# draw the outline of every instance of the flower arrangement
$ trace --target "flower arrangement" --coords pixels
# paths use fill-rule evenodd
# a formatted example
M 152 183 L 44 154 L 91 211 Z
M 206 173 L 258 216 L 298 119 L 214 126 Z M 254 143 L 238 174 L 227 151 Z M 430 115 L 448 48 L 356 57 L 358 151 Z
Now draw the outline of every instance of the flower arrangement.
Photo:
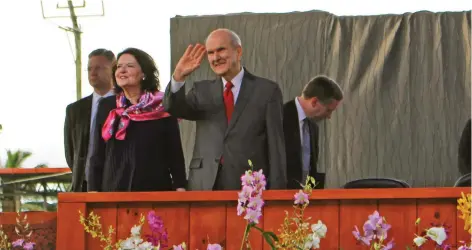
M 352 231 L 353 235 L 359 243 L 370 247 L 371 250 L 389 250 L 393 248 L 394 244 L 393 238 L 386 244 L 384 244 L 388 236 L 387 232 L 391 228 L 391 224 L 387 224 L 385 217 L 381 217 L 378 211 L 374 211 L 374 213 L 368 216 L 368 220 L 364 223 L 363 228 L 364 234 L 362 235 L 359 230 L 357 226 L 355 226 L 355 231 Z
M 309 249 L 316 249 L 320 248 L 320 239 L 325 237 L 327 232 L 327 228 L 320 219 L 316 224 L 311 224 L 308 222 L 311 218 L 304 218 L 304 212 L 309 203 L 309 198 L 312 193 L 312 187 L 316 186 L 316 180 L 312 177 L 308 176 L 305 185 L 301 185 L 303 189 L 294 194 L 294 209 L 293 216 L 289 218 L 289 213 L 285 211 L 286 217 L 285 215 L 284 221 L 279 230 L 280 234 L 278 236 L 280 240 L 276 245 L 278 249 L 285 249 L 289 250 L 294 249 L 304 250 Z
M 29 223 L 27 219 L 27 213 L 22 219 L 20 214 L 17 213 L 15 232 L 20 237 L 16 240 L 10 243 L 7 234 L 3 230 L 2 224 L 0 227 L 0 249 L 14 249 L 33 250 L 35 246 L 35 243 L 27 239 L 31 238 L 32 232 L 33 232 L 29 226 Z
M 465 230 L 472 234 L 472 230 L 471 225 L 472 222 L 471 217 L 471 195 L 470 193 L 466 195 L 463 193 L 461 193 L 461 198 L 458 199 L 457 202 L 458 203 L 457 208 L 459 210 L 460 214 L 459 218 L 463 219 L 465 223 L 464 224 L 464 230 Z
M 417 234 L 413 241 L 415 246 L 421 247 L 425 245 L 428 241 L 434 242 L 434 249 L 450 249 L 450 246 L 445 244 L 446 239 L 447 239 L 449 234 L 449 230 L 447 226 L 443 224 L 433 223 L 431 223 L 431 227 L 426 229 L 418 236 Z M 419 217 L 414 224 L 418 225 L 420 223 L 421 219 Z
M 251 248 L 248 236 L 251 229 L 255 229 L 262 233 L 265 240 L 271 247 L 271 249 L 276 249 L 274 241 L 275 243 L 278 239 L 274 232 L 266 231 L 257 226 L 262 215 L 262 208 L 264 204 L 262 197 L 262 193 L 266 188 L 266 179 L 262 169 L 258 171 L 253 171 L 253 165 L 250 159 L 248 163 L 250 167 L 241 178 L 241 183 L 242 187 L 241 192 L 238 193 L 238 199 L 237 212 L 238 216 L 244 215 L 244 219 L 248 222 L 244 232 L 240 250 L 242 250 L 245 245 L 246 249 L 251 249 Z
M 161 246 L 158 238 L 151 236 L 147 236 L 148 240 L 144 241 L 141 237 L 141 231 L 143 224 L 144 226 L 145 218 L 141 213 L 139 224 L 132 227 L 130 231 L 130 236 L 124 240 L 119 240 L 117 244 L 117 248 L 121 250 L 159 250 Z M 152 231 L 154 226 L 151 224 L 151 220 L 147 220 Z M 148 217 L 151 216 L 154 211 L 150 211 L 148 214 Z
M 148 224 L 151 229 L 152 234 L 148 235 L 145 235 L 147 242 L 151 243 L 153 246 L 168 247 L 168 235 L 167 230 L 164 226 L 164 224 L 163 220 L 160 216 L 156 215 L 155 211 L 152 210 L 148 213 L 147 218 Z
M 92 236 L 92 238 L 98 238 L 99 240 L 100 241 L 105 243 L 105 246 L 101 245 L 101 248 L 102 246 L 104 250 L 113 250 L 112 237 L 112 236 L 115 231 L 113 227 L 111 225 L 108 229 L 108 234 L 106 237 L 104 233 L 103 234 L 102 226 L 100 222 L 100 216 L 96 215 L 93 211 L 87 216 L 89 217 L 85 217 L 79 209 L 79 219 L 80 223 L 84 226 L 84 230 Z
M 464 230 L 468 232 L 470 234 L 472 234 L 472 230 L 471 225 L 472 222 L 471 217 L 471 193 L 467 194 L 461 193 L 461 198 L 458 199 L 457 202 L 458 203 L 457 208 L 460 214 L 459 217 L 460 218 L 464 220 Z M 472 240 L 469 239 L 469 241 L 462 241 L 461 243 L 462 245 L 458 247 L 458 250 L 472 250 Z
M 79 211 L 80 218 L 79 221 L 84 226 L 84 230 L 92 236 L 92 238 L 97 238 L 106 244 L 101 246 L 105 250 L 160 250 L 168 247 L 168 234 L 161 217 L 156 215 L 155 211 L 150 210 L 145 218 L 141 213 L 139 223 L 131 228 L 129 237 L 123 240 L 118 240 L 114 245 L 112 241 L 112 236 L 115 231 L 112 226 L 109 227 L 107 236 L 103 233 L 102 226 L 100 222 L 100 217 L 92 212 L 86 217 Z M 145 222 L 147 221 L 152 233 L 144 236 L 146 240 L 143 239 L 141 235 L 141 230 Z M 187 250 L 185 242 L 184 242 L 176 246 L 171 247 L 172 250 Z M 217 244 L 208 244 L 207 250 L 222 250 L 221 246 Z
M 213 244 L 209 243 L 207 247 L 207 250 L 223 250 L 223 247 L 222 249 L 221 245 L 217 244 Z M 185 242 L 182 243 L 177 246 L 174 245 L 172 249 L 173 250 L 187 250 Z
M 445 243 L 449 236 L 450 226 L 443 224 L 435 223 L 431 223 L 431 227 L 424 230 L 419 237 L 417 234 L 413 241 L 413 245 L 421 248 L 425 246 L 429 242 L 433 242 L 434 249 L 452 249 L 451 245 Z M 465 221 L 464 230 L 471 233 L 471 194 L 464 195 L 464 193 L 461 193 L 461 197 L 457 201 L 457 208 L 460 214 L 459 217 Z M 457 250 L 472 250 L 472 242 L 459 241 L 463 245 L 457 246 Z M 418 225 L 422 219 L 418 218 L 414 224 Z M 434 216 L 439 220 L 439 212 Z

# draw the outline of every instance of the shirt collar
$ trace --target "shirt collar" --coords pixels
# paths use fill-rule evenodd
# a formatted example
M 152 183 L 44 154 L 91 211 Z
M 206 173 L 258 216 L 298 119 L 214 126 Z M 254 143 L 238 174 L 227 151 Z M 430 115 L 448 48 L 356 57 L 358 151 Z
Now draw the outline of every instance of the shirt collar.
M 296 97 L 295 99 L 295 103 L 297 110 L 299 122 L 302 122 L 306 117 L 306 115 L 303 109 L 302 108 L 300 103 L 298 99 L 300 97 Z
M 95 92 L 93 92 L 93 103 L 97 103 L 100 98 L 105 98 L 113 95 L 113 90 L 111 90 L 108 92 L 103 96 L 102 96 Z
M 232 85 L 233 83 L 234 88 L 239 89 L 242 83 L 242 81 L 244 74 L 244 69 L 245 68 L 241 67 L 241 71 L 231 80 Z M 225 87 L 226 86 L 227 80 L 223 78 L 222 77 L 223 87 Z

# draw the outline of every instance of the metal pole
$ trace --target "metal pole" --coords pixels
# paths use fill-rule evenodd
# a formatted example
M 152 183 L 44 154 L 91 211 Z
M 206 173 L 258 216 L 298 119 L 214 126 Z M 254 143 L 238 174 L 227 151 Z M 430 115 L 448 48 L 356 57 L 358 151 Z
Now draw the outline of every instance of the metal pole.
M 70 13 L 70 17 L 72 21 L 73 27 L 73 32 L 75 40 L 75 46 L 76 54 L 75 52 L 76 80 L 76 96 L 77 100 L 81 99 L 82 97 L 81 89 L 82 81 L 82 77 L 81 72 L 82 74 L 81 47 L 81 33 L 82 33 L 78 25 L 77 18 L 72 1 L 73 0 L 68 0 L 68 5 Z

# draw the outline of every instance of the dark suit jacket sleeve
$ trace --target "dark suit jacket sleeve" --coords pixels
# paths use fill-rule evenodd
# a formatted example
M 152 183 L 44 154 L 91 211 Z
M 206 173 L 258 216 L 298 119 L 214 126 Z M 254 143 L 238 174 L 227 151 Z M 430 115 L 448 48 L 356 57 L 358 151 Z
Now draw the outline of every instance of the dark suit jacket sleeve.
M 462 133 L 459 144 L 459 156 L 458 158 L 459 170 L 462 175 L 464 175 L 471 172 L 471 120 L 469 119 Z
M 269 181 L 269 189 L 286 189 L 287 184 L 286 163 L 286 156 L 284 135 L 283 126 L 283 97 L 280 88 L 276 85 L 271 95 L 271 99 L 266 110 L 266 124 L 268 143 L 268 149 L 270 173 L 268 177 Z
M 185 83 L 176 93 L 172 93 L 171 88 L 171 82 L 169 82 L 165 92 L 163 104 L 167 112 L 174 116 L 187 120 L 191 120 L 193 121 L 201 119 L 203 115 L 203 112 L 197 109 L 198 105 L 196 95 L 195 84 L 186 95 L 185 91 Z
M 66 113 L 64 127 L 64 142 L 65 156 L 68 167 L 71 169 L 73 168 L 73 161 L 74 151 L 72 139 L 72 133 L 71 128 L 72 130 L 71 123 L 72 125 L 71 116 L 71 108 L 73 108 L 69 105 L 66 109 Z
M 94 132 L 92 138 L 94 141 L 94 149 L 91 153 L 89 165 L 89 178 L 87 184 L 88 184 L 87 191 L 101 191 L 103 173 L 105 161 L 105 150 L 106 146 L 105 142 L 102 137 L 102 128 L 104 123 L 107 118 L 109 113 L 112 108 L 107 102 L 107 98 L 100 100 L 97 110 Z
M 187 185 L 184 156 L 181 141 L 178 121 L 176 117 L 171 117 L 167 119 L 166 145 L 166 149 L 167 165 L 169 166 L 169 170 L 172 176 L 173 184 L 173 189 L 182 188 L 186 188 Z

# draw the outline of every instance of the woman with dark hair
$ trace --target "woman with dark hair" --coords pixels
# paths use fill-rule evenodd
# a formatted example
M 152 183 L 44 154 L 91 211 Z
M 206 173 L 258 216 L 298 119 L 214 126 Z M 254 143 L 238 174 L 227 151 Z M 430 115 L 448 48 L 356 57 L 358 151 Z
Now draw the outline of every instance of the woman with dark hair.
M 165 112 L 162 103 L 163 93 L 159 91 L 158 70 L 151 56 L 145 52 L 135 48 L 129 48 L 118 54 L 116 64 L 113 68 L 113 79 L 116 96 L 109 97 L 101 100 L 97 113 L 94 140 L 94 149 L 90 161 L 90 174 L 88 184 L 88 191 L 110 192 L 129 191 L 185 191 L 186 177 L 184 158 L 180 138 L 178 120 Z

